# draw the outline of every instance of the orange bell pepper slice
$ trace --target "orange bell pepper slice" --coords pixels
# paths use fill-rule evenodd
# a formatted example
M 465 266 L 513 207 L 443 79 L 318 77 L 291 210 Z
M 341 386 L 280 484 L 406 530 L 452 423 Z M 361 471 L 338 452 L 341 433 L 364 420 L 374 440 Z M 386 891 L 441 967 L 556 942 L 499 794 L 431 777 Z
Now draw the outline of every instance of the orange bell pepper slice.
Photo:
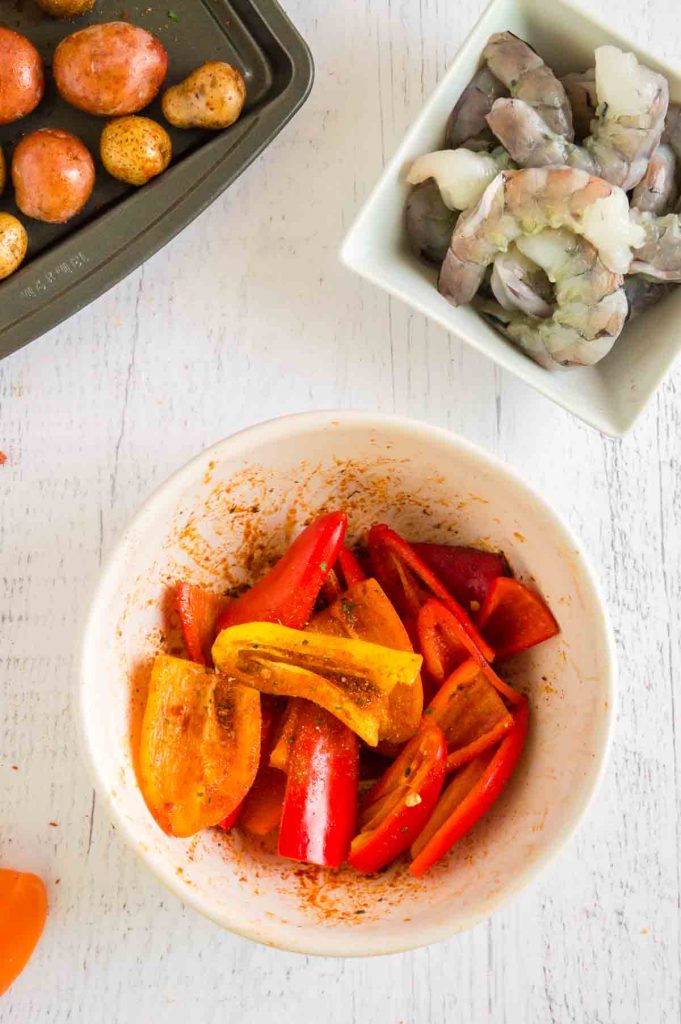
M 560 630 L 555 617 L 540 596 L 515 579 L 499 577 L 492 584 L 477 620 L 478 627 L 495 649 L 497 659 L 503 659 L 534 646 L 558 634 Z
M 228 599 L 185 581 L 178 581 L 176 587 L 177 606 L 180 617 L 183 636 L 188 656 L 192 661 L 204 666 L 211 664 L 210 651 L 216 632 L 216 623 L 228 603 Z
M 234 684 L 192 662 L 160 654 L 153 665 L 141 733 L 139 763 L 140 785 L 146 802 L 157 823 L 166 833 L 180 837 L 189 837 L 204 828 L 218 824 L 236 808 L 252 785 L 259 763 L 261 721 L 259 694 L 252 689 Z
M 308 626 L 308 631 L 363 640 L 399 651 L 414 652 L 407 632 L 391 603 L 376 580 L 369 579 L 354 584 L 333 604 L 313 618 Z M 393 744 L 400 744 L 411 738 L 418 729 L 423 707 L 423 688 L 419 677 L 414 683 L 399 684 L 390 692 L 387 722 L 381 730 L 381 740 Z
M 48 908 L 46 888 L 42 880 L 34 874 L 0 868 L 0 996 L 6 991 L 26 966 L 43 932 Z
M 450 772 L 470 760 L 491 746 L 496 745 L 513 726 L 514 720 L 495 688 L 487 677 L 486 668 L 471 658 L 456 669 L 439 690 L 424 713 L 423 722 L 425 726 L 438 725 L 444 733 L 448 748 L 452 753 L 448 756 L 447 767 Z
M 269 765 L 283 772 L 287 771 L 292 747 L 294 743 L 300 710 L 300 698 L 291 698 L 288 702 L 282 720 L 278 736 L 270 754 Z
M 524 697 L 514 713 L 514 726 L 495 751 L 488 751 L 467 764 L 455 774 L 440 798 L 431 818 L 412 846 L 413 861 L 410 866 L 410 873 L 418 878 L 446 854 L 480 819 L 490 808 L 504 789 L 522 752 L 528 731 L 529 707 Z
M 420 650 L 423 656 L 425 665 L 430 674 L 438 683 L 442 683 L 454 669 L 470 658 L 474 660 L 485 672 L 486 677 L 499 692 L 512 704 L 517 704 L 522 698 L 518 692 L 498 677 L 471 636 L 462 627 L 460 623 L 450 610 L 439 601 L 432 599 L 425 603 L 418 613 L 417 628 Z

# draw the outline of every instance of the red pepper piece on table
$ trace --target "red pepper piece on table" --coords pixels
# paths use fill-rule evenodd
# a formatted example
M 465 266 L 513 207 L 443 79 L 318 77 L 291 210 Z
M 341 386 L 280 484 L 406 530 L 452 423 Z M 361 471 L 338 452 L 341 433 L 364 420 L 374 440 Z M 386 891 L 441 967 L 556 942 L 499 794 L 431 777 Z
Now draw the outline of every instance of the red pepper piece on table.
M 218 631 L 234 625 L 252 622 L 271 622 L 302 630 L 308 622 L 324 582 L 335 561 L 342 546 L 347 526 L 347 515 L 342 512 L 331 512 L 317 518 L 303 530 L 283 556 L 265 576 L 241 596 L 228 604 L 217 625 Z
M 411 874 L 419 878 L 478 822 L 501 794 L 516 765 L 524 746 L 528 730 L 529 712 L 528 702 L 524 698 L 515 713 L 513 729 L 503 740 L 495 752 L 487 752 L 464 766 L 453 778 L 443 793 L 428 824 L 412 846 L 413 861 L 410 866 Z
M 0 996 L 2 996 L 26 966 L 43 932 L 48 910 L 46 886 L 42 880 L 35 874 L 0 868 Z
M 306 700 L 299 699 L 295 734 L 288 763 L 287 781 L 278 842 L 278 855 L 297 860 L 328 867 L 337 867 L 346 859 L 355 830 L 359 771 L 359 747 L 357 737 L 349 728 L 328 712 Z
M 502 659 L 534 646 L 558 634 L 559 626 L 550 610 L 540 596 L 515 579 L 500 577 L 493 583 L 477 620 L 478 628 L 495 648 L 497 659 Z
M 477 602 L 477 610 L 483 604 L 492 583 L 498 577 L 511 575 L 508 563 L 503 553 L 483 551 L 473 547 L 430 543 L 415 543 L 411 546 L 417 554 L 442 583 L 453 598 L 468 610 Z
M 437 724 L 442 730 L 450 753 L 447 759 L 447 770 L 452 771 L 476 757 L 492 746 L 496 746 L 513 726 L 514 720 L 487 674 L 487 668 L 470 659 L 457 668 L 443 684 L 424 713 L 423 726 Z
M 422 605 L 431 598 L 437 598 L 448 608 L 474 642 L 486 660 L 491 661 L 495 653 L 479 633 L 466 611 L 451 595 L 439 579 L 417 554 L 413 547 L 386 525 L 381 524 L 371 527 L 368 537 L 368 547 L 373 573 L 405 623 L 407 629 L 413 638 L 415 620 Z
M 373 873 L 388 864 L 408 848 L 426 824 L 435 806 L 445 777 L 446 745 L 442 730 L 437 726 L 429 726 L 413 737 L 390 767 L 366 795 L 362 805 L 360 820 L 361 831 L 352 841 L 349 862 L 356 870 L 366 873 Z
M 216 634 L 216 623 L 225 608 L 227 602 L 226 598 L 184 581 L 178 581 L 176 587 L 176 599 L 185 644 L 189 659 L 201 665 L 212 665 L 210 650 Z

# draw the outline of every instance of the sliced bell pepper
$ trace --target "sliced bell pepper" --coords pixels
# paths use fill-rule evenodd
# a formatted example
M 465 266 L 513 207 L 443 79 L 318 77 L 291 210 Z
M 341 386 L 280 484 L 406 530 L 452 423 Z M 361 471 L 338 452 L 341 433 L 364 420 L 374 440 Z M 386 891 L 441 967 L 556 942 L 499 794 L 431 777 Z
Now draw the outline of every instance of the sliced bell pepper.
M 245 804 L 248 797 L 258 785 L 259 777 L 269 765 L 269 758 L 280 720 L 283 713 L 278 701 L 274 698 L 262 694 L 260 698 L 261 717 L 260 748 L 258 770 L 255 780 L 242 801 L 218 824 L 223 830 L 228 831 L 238 822 L 243 825 L 241 818 L 242 813 L 245 809 Z
M 503 553 L 483 551 L 473 547 L 430 543 L 413 543 L 412 547 L 416 553 L 441 582 L 453 598 L 464 608 L 477 611 L 483 604 L 493 580 L 498 577 L 511 575 L 508 563 Z
M 317 518 L 303 530 L 283 556 L 265 576 L 246 592 L 228 605 L 218 622 L 218 631 L 234 625 L 257 621 L 278 623 L 301 630 L 308 622 L 324 582 L 341 550 L 347 526 L 347 515 L 342 512 L 331 512 Z
M 356 735 L 334 716 L 311 702 L 299 700 L 295 735 L 288 764 L 287 781 L 278 841 L 278 853 L 282 856 L 327 867 L 337 867 L 346 859 L 355 830 L 359 771 L 359 747 Z
M 515 711 L 513 728 L 502 741 L 496 751 L 488 751 L 466 765 L 456 773 L 440 798 L 431 819 L 412 846 L 413 861 L 410 866 L 411 875 L 419 877 L 446 854 L 456 842 L 474 826 L 493 804 L 502 792 L 516 765 L 524 746 L 528 730 L 529 712 L 528 702 L 524 698 Z
M 346 593 L 330 606 L 313 618 L 306 629 L 311 632 L 363 640 L 399 651 L 413 652 L 410 639 L 398 615 L 376 580 L 366 579 L 350 586 Z M 423 689 L 420 678 L 412 683 L 398 685 L 390 692 L 387 720 L 380 733 L 381 740 L 391 744 L 400 744 L 411 738 L 417 730 L 423 708 Z
M 153 665 L 141 733 L 139 761 L 140 786 L 148 807 L 159 825 L 168 834 L 184 838 L 220 822 L 236 808 L 252 785 L 259 763 L 261 717 L 259 693 L 250 688 L 234 684 L 192 662 L 159 654 Z
M 176 597 L 185 645 L 189 659 L 203 666 L 212 664 L 210 657 L 210 650 L 216 635 L 216 622 L 226 607 L 227 599 L 223 596 L 207 591 L 202 588 L 184 581 L 178 581 L 176 587 Z
M 43 932 L 48 909 L 46 888 L 42 880 L 35 874 L 0 868 L 0 995 L 4 994 L 27 964 Z
M 355 555 L 350 549 L 343 547 L 340 551 L 336 562 L 324 583 L 322 589 L 322 593 L 328 604 L 331 604 L 339 598 L 343 592 L 354 585 L 365 580 L 366 576 Z
M 418 680 L 422 659 L 414 653 L 394 650 L 364 641 L 305 632 L 270 623 L 251 623 L 225 629 L 218 636 L 212 649 L 215 666 L 224 676 L 236 683 L 279 696 L 304 697 L 329 711 L 346 724 L 371 746 L 375 746 L 389 719 L 389 696 L 397 684 L 414 685 Z
M 457 668 L 443 684 L 424 713 L 424 725 L 437 724 L 443 731 L 450 753 L 447 760 L 447 770 L 451 771 L 472 759 L 490 747 L 496 745 L 513 726 L 514 720 L 486 673 L 486 666 L 481 666 L 474 659 L 469 659 Z
M 301 698 L 291 698 L 288 702 L 280 724 L 279 732 L 269 756 L 269 765 L 283 772 L 287 771 L 291 749 L 295 739 L 297 723 L 297 718 L 300 708 Z
M 283 717 L 282 709 L 276 699 L 263 694 L 261 698 L 262 706 L 262 727 L 260 760 L 258 772 L 252 786 L 241 804 L 241 812 L 238 819 L 239 826 L 256 835 L 263 836 L 268 834 L 278 826 L 281 816 L 286 781 L 284 772 L 270 767 L 269 760 L 277 736 L 279 724 Z
M 413 547 L 386 525 L 381 524 L 371 527 L 368 537 L 368 548 L 373 572 L 383 589 L 403 620 L 408 631 L 413 639 L 415 622 L 420 608 L 429 598 L 437 598 L 447 607 L 471 638 L 487 661 L 493 660 L 494 652 L 479 633 L 468 614 L 451 595 L 439 579 L 417 554 Z
M 495 649 L 497 659 L 505 658 L 534 646 L 558 634 L 560 630 L 555 618 L 540 596 L 515 579 L 499 577 L 491 586 L 477 621 L 478 627 Z
M 417 620 L 417 632 L 420 650 L 424 659 L 424 663 L 430 674 L 437 682 L 441 683 L 460 665 L 471 657 L 483 670 L 488 680 L 506 699 L 515 704 L 520 701 L 521 695 L 504 681 L 492 670 L 479 647 L 462 627 L 460 622 L 442 602 L 432 599 L 425 603 L 419 612 Z
M 350 864 L 361 872 L 372 873 L 387 865 L 409 847 L 429 819 L 437 801 L 445 777 L 446 745 L 443 734 L 438 726 L 429 726 L 412 738 L 390 767 L 366 795 L 363 802 L 360 817 L 361 830 L 352 842 L 349 858 Z

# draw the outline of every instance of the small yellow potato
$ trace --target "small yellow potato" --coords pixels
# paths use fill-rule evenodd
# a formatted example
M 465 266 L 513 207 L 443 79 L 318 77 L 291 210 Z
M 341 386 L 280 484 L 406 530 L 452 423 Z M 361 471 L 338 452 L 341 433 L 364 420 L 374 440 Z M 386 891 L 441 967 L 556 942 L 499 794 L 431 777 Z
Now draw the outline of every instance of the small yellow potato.
M 100 142 L 100 157 L 105 168 L 113 177 L 132 185 L 141 186 L 164 171 L 169 165 L 172 155 L 172 145 L 170 137 L 164 128 L 154 120 L 141 116 L 127 116 L 110 121 L 103 130 Z
M 95 0 L 37 0 L 38 6 L 46 13 L 56 18 L 69 18 L 82 15 L 90 11 L 94 6 Z
M 246 86 L 242 74 L 229 64 L 222 62 L 208 62 L 195 70 L 182 82 L 166 90 L 162 103 L 164 115 L 170 124 L 178 128 L 224 129 L 234 123 L 240 115 L 246 98 Z
M 25 258 L 28 242 L 27 232 L 19 220 L 11 214 L 0 212 L 0 279 L 6 278 L 17 270 Z

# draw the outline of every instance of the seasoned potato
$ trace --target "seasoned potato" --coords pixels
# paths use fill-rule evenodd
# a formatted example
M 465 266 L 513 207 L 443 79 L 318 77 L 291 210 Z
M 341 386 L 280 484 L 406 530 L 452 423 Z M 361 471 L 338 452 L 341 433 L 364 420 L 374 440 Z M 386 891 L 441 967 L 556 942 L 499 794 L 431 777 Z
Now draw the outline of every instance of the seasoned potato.
M 112 121 L 105 127 L 100 140 L 100 156 L 105 169 L 114 177 L 127 183 L 138 186 L 143 185 L 166 169 L 172 157 L 172 145 L 169 135 L 161 125 L 151 119 L 140 116 L 127 116 Z
M 56 49 L 53 62 L 53 73 L 59 93 L 68 103 L 86 112 L 101 116 L 112 117 L 136 113 L 151 102 L 159 92 L 167 71 L 168 55 L 161 43 L 152 35 L 143 29 L 125 22 L 112 22 L 88 27 L 65 38 Z
M 163 97 L 163 113 L 169 123 L 178 128 L 223 129 L 235 122 L 241 114 L 246 96 L 246 86 L 241 72 L 224 62 L 208 62 L 195 70 L 182 82 L 166 90 Z
M 94 6 L 95 0 L 36 0 L 41 9 L 51 16 L 58 18 L 68 18 L 78 16 L 89 12 Z
M 27 251 L 28 239 L 25 228 L 17 218 L 8 213 L 0 212 L 0 279 L 4 279 L 16 271 L 23 261 Z
M 5 27 L 0 27 L 0 124 L 6 124 L 24 117 L 33 111 L 43 97 L 44 89 L 44 71 L 42 61 L 38 52 L 31 42 L 23 36 Z
M 92 158 L 87 148 L 78 138 L 61 130 L 42 129 L 27 136 L 18 144 L 13 155 L 11 172 L 15 191 L 15 201 L 20 210 L 29 217 L 50 223 L 65 223 L 82 210 L 90 196 L 95 183 L 95 170 Z
M 6 181 L 6 164 L 5 160 L 4 153 L 0 145 L 0 196 L 3 192 L 5 187 Z

